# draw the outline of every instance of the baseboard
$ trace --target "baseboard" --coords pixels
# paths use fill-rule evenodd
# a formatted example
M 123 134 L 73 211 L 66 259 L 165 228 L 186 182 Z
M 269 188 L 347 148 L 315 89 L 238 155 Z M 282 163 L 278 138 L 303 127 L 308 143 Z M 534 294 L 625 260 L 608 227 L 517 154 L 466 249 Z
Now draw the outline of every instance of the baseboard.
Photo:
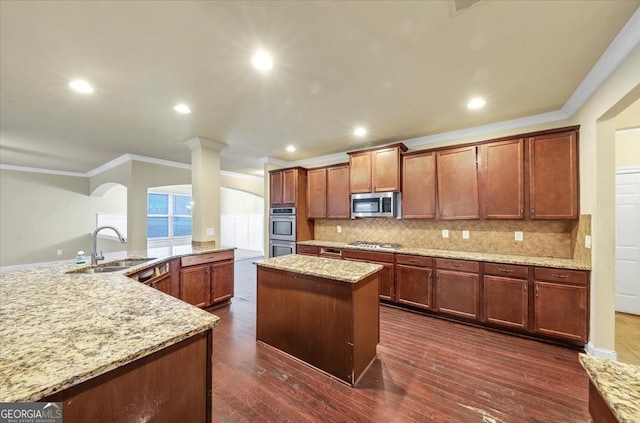
M 595 347 L 591 341 L 586 344 L 585 350 L 587 354 L 595 357 L 604 358 L 612 360 L 617 361 L 617 353 L 613 350 L 604 349 Z

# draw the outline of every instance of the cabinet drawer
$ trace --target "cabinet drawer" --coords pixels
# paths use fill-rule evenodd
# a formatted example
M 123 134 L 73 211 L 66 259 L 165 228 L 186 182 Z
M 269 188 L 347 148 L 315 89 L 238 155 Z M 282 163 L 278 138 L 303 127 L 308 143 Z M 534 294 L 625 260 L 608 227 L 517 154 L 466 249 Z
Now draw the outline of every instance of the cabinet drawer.
M 342 250 L 338 248 L 337 248 L 324 247 L 320 248 L 319 256 L 321 257 L 337 259 L 342 259 Z
M 451 259 L 437 258 L 435 260 L 437 269 L 448 269 L 452 270 L 468 272 L 477 273 L 479 272 L 479 262 L 473 261 Z
M 393 263 L 393 253 L 383 252 L 374 252 L 358 250 L 351 250 L 345 249 L 342 253 L 342 258 L 350 258 L 363 260 L 368 261 L 384 262 Z
M 306 245 L 302 245 L 298 244 L 297 247 L 296 253 L 299 254 L 312 255 L 317 256 L 319 253 L 319 247 L 315 246 Z
M 396 264 L 403 264 L 424 267 L 431 267 L 432 265 L 433 259 L 430 257 L 412 255 L 400 254 L 396 254 Z
M 181 258 L 181 266 L 184 267 L 202 264 L 215 262 L 225 260 L 234 259 L 234 250 L 231 251 L 227 251 L 211 253 L 189 256 Z
M 585 285 L 587 284 L 587 271 L 561 269 L 536 267 L 534 273 L 535 280 L 542 280 L 556 282 L 561 282 Z
M 528 278 L 528 267 L 524 266 L 490 263 L 485 263 L 485 274 L 497 276 L 517 278 L 526 279 Z

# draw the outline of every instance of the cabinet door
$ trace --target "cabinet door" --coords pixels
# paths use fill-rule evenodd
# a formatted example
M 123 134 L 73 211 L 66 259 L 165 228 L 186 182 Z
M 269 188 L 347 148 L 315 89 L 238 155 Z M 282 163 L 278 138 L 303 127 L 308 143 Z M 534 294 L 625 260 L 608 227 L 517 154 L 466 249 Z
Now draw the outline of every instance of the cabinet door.
M 403 218 L 426 218 L 433 219 L 436 215 L 436 165 L 434 153 L 422 153 L 424 154 L 405 156 L 403 158 L 403 175 L 402 210 Z
M 586 287 L 539 281 L 535 281 L 535 303 L 534 307 L 535 323 L 535 331 L 542 334 L 577 341 L 586 342 L 587 313 L 586 306 L 587 298 Z
M 297 169 L 288 169 L 282 171 L 282 204 L 296 206 L 297 180 Z
M 397 302 L 426 309 L 431 309 L 431 290 L 432 284 L 431 282 L 432 272 L 431 268 L 418 267 L 405 265 L 397 265 L 396 270 Z
M 393 264 L 372 261 L 368 260 L 364 260 L 349 258 L 345 258 L 345 260 L 354 261 L 359 261 L 382 265 L 383 269 L 380 270 L 379 275 L 379 295 L 380 299 L 383 299 L 393 301 L 394 286 L 394 274 L 393 270 L 394 268 Z
M 475 274 L 444 270 L 437 270 L 436 275 L 435 305 L 437 311 L 472 319 L 478 319 L 478 306 L 479 276 Z
M 227 261 L 225 262 L 215 263 L 212 267 L 211 290 L 211 304 L 226 301 L 232 298 L 234 294 L 234 261 Z
M 210 288 L 210 268 L 209 264 L 204 266 L 196 266 L 185 268 L 180 271 L 180 299 L 195 306 L 203 307 L 209 304 Z
M 373 192 L 381 192 L 400 191 L 400 157 L 398 147 L 376 150 L 372 152 L 372 172 Z
M 481 189 L 482 217 L 489 219 L 524 219 L 524 139 L 517 139 L 481 145 L 481 166 L 482 170 L 480 183 Z
M 350 193 L 368 193 L 372 192 L 371 181 L 372 166 L 371 159 L 371 152 L 351 153 L 349 166 L 350 172 Z
M 281 170 L 276 172 L 270 172 L 270 202 L 271 206 L 282 205 L 282 174 Z
M 307 193 L 308 215 L 308 219 L 323 218 L 327 218 L 327 169 L 315 169 L 307 171 Z
M 169 273 L 159 279 L 158 280 L 151 283 L 151 287 L 152 287 L 161 291 L 169 295 L 173 295 L 172 290 L 172 277 L 170 273 Z
M 530 219 L 578 219 L 578 170 L 577 147 L 577 135 L 575 131 L 565 133 L 548 135 L 530 138 L 528 142 L 529 162 L 530 206 Z
M 528 329 L 528 303 L 527 280 L 523 279 L 509 278 L 490 276 L 484 276 L 484 304 L 485 320 L 490 323 L 497 324 L 503 326 L 521 329 Z
M 327 169 L 327 218 L 342 218 L 346 219 L 350 218 L 350 206 L 349 183 L 349 168 L 348 164 L 332 167 Z
M 438 199 L 440 218 L 444 220 L 461 219 L 480 219 L 476 155 L 476 146 L 467 147 L 440 151 L 436 152 L 438 191 Z

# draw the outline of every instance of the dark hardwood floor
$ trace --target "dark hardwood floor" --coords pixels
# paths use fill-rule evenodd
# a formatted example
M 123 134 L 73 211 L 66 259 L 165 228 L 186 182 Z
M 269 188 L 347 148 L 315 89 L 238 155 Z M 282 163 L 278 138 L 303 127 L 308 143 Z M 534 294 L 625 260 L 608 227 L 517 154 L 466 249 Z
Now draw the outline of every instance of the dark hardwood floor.
M 577 358 L 577 351 L 454 323 L 385 306 L 381 307 L 381 337 L 376 360 L 354 389 L 270 347 L 255 342 L 256 272 L 252 260 L 236 261 L 235 278 L 235 295 L 231 305 L 211 311 L 222 319 L 214 330 L 213 403 L 213 421 L 218 422 L 410 422 L 588 422 L 588 379 Z

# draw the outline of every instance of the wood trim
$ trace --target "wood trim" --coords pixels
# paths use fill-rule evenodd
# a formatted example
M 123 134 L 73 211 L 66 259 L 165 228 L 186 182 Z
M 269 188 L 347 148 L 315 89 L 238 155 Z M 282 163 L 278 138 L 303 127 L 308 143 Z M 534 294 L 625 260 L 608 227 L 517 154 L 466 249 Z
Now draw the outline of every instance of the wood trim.
M 591 379 L 589 379 L 589 413 L 594 423 L 618 423 L 619 421 L 614 414 Z
M 408 147 L 401 142 L 397 143 L 375 147 L 347 152 L 348 155 L 356 154 L 361 153 L 368 152 L 372 152 L 378 150 L 388 149 L 393 148 L 398 148 L 403 152 L 404 152 L 408 151 Z

